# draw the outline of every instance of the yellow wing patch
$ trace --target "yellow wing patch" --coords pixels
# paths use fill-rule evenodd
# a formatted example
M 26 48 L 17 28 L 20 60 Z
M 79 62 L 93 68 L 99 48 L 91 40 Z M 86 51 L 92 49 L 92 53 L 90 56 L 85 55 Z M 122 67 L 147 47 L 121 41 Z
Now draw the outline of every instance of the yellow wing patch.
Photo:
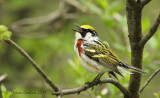
M 85 51 L 93 52 L 97 52 L 93 49 L 87 49 L 86 47 Z
M 93 57 L 99 58 L 102 57 L 102 58 L 107 57 L 107 55 L 100 54 L 92 56 Z
M 91 27 L 93 26 L 87 25 L 81 25 L 81 27 L 90 29 L 95 30 L 95 28 Z

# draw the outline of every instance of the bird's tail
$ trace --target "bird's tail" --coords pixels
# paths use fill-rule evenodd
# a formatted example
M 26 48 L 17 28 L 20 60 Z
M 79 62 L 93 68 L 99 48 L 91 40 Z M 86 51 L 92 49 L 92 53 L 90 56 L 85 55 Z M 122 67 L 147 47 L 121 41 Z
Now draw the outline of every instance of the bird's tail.
M 120 61 L 119 67 L 123 68 L 121 69 L 126 68 L 122 71 L 126 73 L 127 71 L 124 70 L 127 69 L 131 71 L 133 71 L 129 74 L 133 74 L 131 73 L 134 72 L 143 74 L 147 73 L 146 72 L 140 69 L 125 63 L 121 62 Z

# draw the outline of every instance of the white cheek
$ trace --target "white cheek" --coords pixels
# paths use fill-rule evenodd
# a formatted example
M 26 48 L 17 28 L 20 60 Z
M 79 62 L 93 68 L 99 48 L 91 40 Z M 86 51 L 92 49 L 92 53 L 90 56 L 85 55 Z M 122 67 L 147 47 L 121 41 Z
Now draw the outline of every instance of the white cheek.
M 91 33 L 87 33 L 85 37 L 85 39 L 90 39 L 92 37 Z
M 85 37 L 85 39 L 89 41 L 98 40 L 99 38 L 97 36 L 93 37 L 91 33 L 87 33 Z
M 78 39 L 82 38 L 81 34 L 77 32 L 76 32 L 75 36 L 77 40 Z

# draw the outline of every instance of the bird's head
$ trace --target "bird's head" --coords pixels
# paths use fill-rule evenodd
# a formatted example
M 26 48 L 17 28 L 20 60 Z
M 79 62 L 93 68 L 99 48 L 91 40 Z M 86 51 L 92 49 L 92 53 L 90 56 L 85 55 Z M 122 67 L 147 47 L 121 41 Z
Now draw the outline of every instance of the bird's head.
M 89 25 L 81 25 L 81 26 L 77 24 L 75 24 L 78 28 L 78 30 L 72 29 L 72 30 L 76 32 L 76 39 L 80 39 L 89 40 L 94 39 L 98 39 L 98 37 L 97 33 L 93 27 Z

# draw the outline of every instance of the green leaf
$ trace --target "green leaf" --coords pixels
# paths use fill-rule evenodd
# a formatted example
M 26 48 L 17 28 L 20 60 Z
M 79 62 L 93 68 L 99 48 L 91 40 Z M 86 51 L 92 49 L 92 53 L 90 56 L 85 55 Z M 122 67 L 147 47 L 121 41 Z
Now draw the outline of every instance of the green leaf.
M 107 0 L 96 0 L 96 1 L 101 7 L 105 9 L 108 5 L 108 4 Z
M 7 91 L 4 85 L 1 85 L 1 89 L 3 93 L 4 92 Z
M 9 29 L 5 26 L 3 25 L 2 25 L 0 25 L 0 34 L 3 33 Z
M 3 98 L 9 98 L 11 96 L 12 92 L 7 91 L 7 90 L 4 85 L 1 85 L 2 94 Z
M 104 41 L 103 42 L 107 48 L 108 46 L 109 48 L 109 46 L 108 42 Z
M 9 30 L 8 32 L 8 28 L 6 26 L 2 25 L 0 25 L 0 40 L 5 40 L 10 38 L 12 34 Z
M 159 97 L 158 93 L 156 93 L 152 94 L 156 97 L 154 98 L 159 98 Z
M 160 98 L 160 91 L 158 93 L 154 93 L 152 94 L 156 97 L 154 98 Z
M 6 40 L 10 38 L 12 34 L 10 31 L 7 31 L 1 34 L 0 35 L 0 40 Z

